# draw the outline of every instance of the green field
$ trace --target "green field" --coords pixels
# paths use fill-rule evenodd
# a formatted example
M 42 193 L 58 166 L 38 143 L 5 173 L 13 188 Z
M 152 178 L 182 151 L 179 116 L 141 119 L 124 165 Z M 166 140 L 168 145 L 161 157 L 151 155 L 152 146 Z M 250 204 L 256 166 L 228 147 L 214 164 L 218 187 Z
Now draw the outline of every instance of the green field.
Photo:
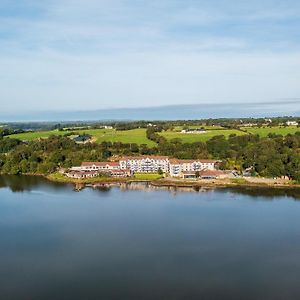
M 204 142 L 217 135 L 224 135 L 227 139 L 230 134 L 242 135 L 247 133 L 260 135 L 261 137 L 265 137 L 270 133 L 285 135 L 290 133 L 293 134 L 298 131 L 300 132 L 300 129 L 295 126 L 283 127 L 248 127 L 240 128 L 246 132 L 233 129 L 224 129 L 216 127 L 212 127 L 206 128 L 207 132 L 200 134 L 189 134 L 181 133 L 180 131 L 183 127 L 176 127 L 176 131 L 169 131 L 158 133 L 169 140 L 178 138 L 185 143 L 191 143 L 199 141 Z M 100 143 L 105 141 L 110 142 L 135 143 L 138 144 L 146 144 L 151 147 L 157 145 L 152 141 L 147 139 L 146 134 L 146 129 L 142 128 L 141 129 L 137 129 L 122 131 L 117 131 L 114 129 L 96 129 L 76 130 L 72 131 L 76 134 L 81 134 L 85 133 L 91 135 L 94 141 Z M 47 138 L 52 135 L 64 135 L 72 133 L 69 131 L 62 131 L 54 130 L 52 131 L 39 131 L 23 133 L 11 135 L 8 137 L 19 139 L 25 141 L 30 141 L 42 138 Z M 197 126 L 190 126 L 190 128 L 194 128 Z
M 100 143 L 104 141 L 117 142 L 127 143 L 146 144 L 149 146 L 155 146 L 156 144 L 152 141 L 147 139 L 146 134 L 146 129 L 137 129 L 122 131 L 117 131 L 113 129 L 89 129 L 87 130 L 77 130 L 71 131 L 77 134 L 81 134 L 85 133 L 90 135 L 94 138 L 96 142 Z M 52 135 L 65 135 L 71 132 L 66 131 L 62 131 L 54 130 L 52 131 L 41 131 L 16 134 L 9 136 L 9 137 L 18 139 L 26 141 L 30 141 L 41 138 L 47 138 Z
M 100 142 L 107 141 L 114 142 L 131 143 L 142 144 L 146 144 L 150 146 L 154 146 L 157 144 L 156 143 L 146 138 L 146 129 L 140 128 L 142 129 L 137 129 L 122 131 L 117 131 L 113 129 L 104 129 L 88 130 L 82 131 L 83 134 L 83 132 L 91 135 L 96 138 L 97 142 L 102 143 Z
M 190 129 L 204 128 L 206 130 L 215 130 L 224 129 L 223 127 L 219 126 L 214 126 L 198 125 L 185 125 Z M 175 126 L 174 129 L 174 131 L 179 131 L 183 130 L 183 129 L 185 126 Z
M 163 176 L 157 173 L 136 173 L 135 175 L 134 173 L 134 178 L 140 180 L 155 180 L 163 178 Z
M 169 140 L 179 138 L 182 142 L 187 143 L 199 142 L 204 142 L 215 136 L 219 135 L 223 135 L 227 138 L 229 137 L 228 136 L 232 134 L 240 135 L 247 134 L 238 130 L 232 129 L 216 129 L 212 130 L 208 130 L 206 133 L 196 134 L 189 134 L 178 132 L 173 131 L 168 131 L 160 133 L 163 136 Z
M 7 137 L 18 139 L 24 141 L 30 141 L 35 140 L 41 138 L 47 138 L 52 135 L 60 135 L 62 136 L 68 133 L 69 132 L 55 130 L 51 131 L 38 131 L 15 134 L 14 134 Z
M 262 137 L 265 137 L 270 133 L 283 135 L 284 136 L 288 134 L 293 134 L 297 132 L 297 131 L 300 132 L 300 128 L 298 128 L 295 126 L 281 127 L 278 126 L 274 127 L 260 127 L 262 128 L 254 127 L 245 127 L 241 129 L 248 131 L 247 132 L 252 134 L 256 134 Z

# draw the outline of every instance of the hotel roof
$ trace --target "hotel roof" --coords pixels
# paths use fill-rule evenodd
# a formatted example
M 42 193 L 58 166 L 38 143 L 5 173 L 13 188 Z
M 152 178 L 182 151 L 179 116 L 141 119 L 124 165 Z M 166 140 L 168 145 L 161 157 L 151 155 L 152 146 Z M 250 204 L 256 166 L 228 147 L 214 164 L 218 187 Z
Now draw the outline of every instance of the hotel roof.
M 171 159 L 169 160 L 170 164 L 176 164 L 193 163 L 214 163 L 218 162 L 217 160 L 201 159 L 196 159 L 192 160 L 188 159 Z
M 82 161 L 81 166 L 107 166 L 107 165 L 110 166 L 119 166 L 119 162 L 83 162 Z
M 153 159 L 161 159 L 159 160 L 165 159 L 169 159 L 169 157 L 168 156 L 164 156 L 148 155 L 143 155 L 139 156 L 125 156 L 120 159 L 121 160 L 135 160 L 148 159 L 146 158 Z

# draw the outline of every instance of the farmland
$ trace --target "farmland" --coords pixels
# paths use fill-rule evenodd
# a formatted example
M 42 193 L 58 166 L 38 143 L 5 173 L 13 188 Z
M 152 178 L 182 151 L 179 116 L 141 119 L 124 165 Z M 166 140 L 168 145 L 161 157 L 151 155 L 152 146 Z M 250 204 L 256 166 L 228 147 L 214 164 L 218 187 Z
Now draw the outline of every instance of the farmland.
M 146 144 L 149 146 L 155 146 L 154 142 L 147 139 L 146 134 L 146 129 L 137 129 L 121 131 L 117 131 L 113 129 L 89 129 L 85 130 L 75 130 L 71 133 L 78 134 L 83 134 L 83 133 L 91 135 L 96 142 L 100 143 L 104 141 L 111 142 L 134 143 L 139 144 Z M 52 131 L 40 131 L 23 133 L 11 135 L 10 137 L 26 141 L 30 141 L 35 140 L 41 138 L 47 138 L 52 135 L 65 135 L 71 132 L 67 131 L 62 131 L 54 130 Z
M 299 128 L 296 126 L 290 126 L 286 127 L 280 126 L 277 126 L 273 127 L 260 127 L 262 128 L 256 127 L 247 127 L 241 128 L 244 130 L 248 132 L 248 133 L 255 134 L 259 135 L 260 137 L 264 137 L 268 136 L 269 133 L 275 134 L 279 134 L 284 136 L 288 134 L 293 134 L 297 132 L 300 132 L 300 128 Z
M 17 139 L 24 141 L 32 141 L 38 139 L 43 139 L 47 138 L 52 135 L 61 136 L 65 135 L 69 132 L 54 130 L 50 131 L 39 131 L 27 132 L 10 135 L 9 137 Z
M 72 131 L 60 131 L 56 130 L 48 131 L 36 131 L 10 135 L 9 137 L 19 139 L 25 141 L 32 141 L 38 139 L 45 139 L 52 135 L 62 136 L 73 133 L 77 135 L 85 133 L 91 135 L 94 141 L 98 143 L 105 142 L 103 141 L 110 142 L 135 143 L 139 145 L 146 144 L 151 147 L 155 147 L 156 143 L 146 138 L 146 128 L 139 128 L 130 130 L 118 131 L 114 129 L 75 129 Z M 212 127 L 204 127 L 206 131 L 205 133 L 193 133 L 189 134 L 181 133 L 182 127 L 179 126 L 174 128 L 176 130 L 170 131 L 165 131 L 158 133 L 167 139 L 167 140 L 178 139 L 185 143 L 201 142 L 205 142 L 211 138 L 218 135 L 223 135 L 227 138 L 232 134 L 240 135 L 249 134 L 257 134 L 262 137 L 266 137 L 270 133 L 285 135 L 289 134 L 293 134 L 298 131 L 300 132 L 300 128 L 293 126 L 285 127 L 281 126 L 273 127 L 244 127 L 240 130 L 236 129 L 226 129 L 218 126 Z M 189 126 L 189 128 L 199 128 L 196 126 Z
M 187 143 L 200 142 L 204 142 L 215 136 L 219 135 L 223 135 L 227 138 L 232 134 L 241 135 L 248 134 L 241 131 L 234 129 L 218 129 L 214 130 L 207 130 L 207 132 L 199 134 L 195 133 L 188 134 L 174 131 L 167 131 L 160 133 L 163 136 L 169 140 L 174 139 L 180 139 L 182 142 Z
M 199 124 L 201 125 L 187 125 L 186 127 L 190 129 L 193 129 L 202 128 L 206 130 L 210 130 L 225 129 L 222 127 L 217 125 L 213 126 L 209 126 L 203 125 Z M 174 131 L 181 131 L 186 126 L 175 126 L 174 129 Z

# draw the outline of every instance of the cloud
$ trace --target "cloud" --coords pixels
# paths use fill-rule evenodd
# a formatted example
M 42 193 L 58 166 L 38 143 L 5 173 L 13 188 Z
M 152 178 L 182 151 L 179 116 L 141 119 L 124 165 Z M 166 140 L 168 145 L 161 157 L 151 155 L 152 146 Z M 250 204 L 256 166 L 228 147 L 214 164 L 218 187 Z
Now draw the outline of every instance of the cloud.
M 300 42 L 297 30 L 299 24 L 300 6 L 297 1 L 231 1 L 205 0 L 201 1 L 157 0 L 150 1 L 120 0 L 105 1 L 87 0 L 69 0 L 21 1 L 11 0 L 5 2 L 4 9 L 7 13 L 0 14 L 0 102 L 2 110 L 20 109 L 46 109 L 56 104 L 65 109 L 72 108 L 80 109 L 89 105 L 96 108 L 140 105 L 144 102 L 147 105 L 191 103 L 230 101 L 264 101 L 282 97 L 298 97 L 300 93 L 298 81 L 300 77 Z

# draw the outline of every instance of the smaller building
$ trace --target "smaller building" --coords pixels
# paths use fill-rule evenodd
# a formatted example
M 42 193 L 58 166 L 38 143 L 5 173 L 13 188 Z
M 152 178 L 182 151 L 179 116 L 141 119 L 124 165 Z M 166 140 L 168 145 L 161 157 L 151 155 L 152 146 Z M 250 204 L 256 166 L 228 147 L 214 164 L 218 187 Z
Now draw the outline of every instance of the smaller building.
M 79 135 L 73 138 L 73 140 L 77 143 L 85 143 L 90 141 L 91 140 L 91 136 L 86 134 L 82 135 Z
M 119 162 L 83 162 L 81 165 L 80 169 L 84 171 L 95 170 L 99 171 L 103 170 L 107 170 L 120 169 L 120 165 Z
M 192 129 L 184 129 L 180 132 L 182 133 L 189 134 L 194 134 L 192 133 L 199 134 L 206 133 L 206 130 L 202 128 L 194 128 Z
M 215 170 L 205 169 L 206 170 L 201 170 L 200 173 L 200 178 L 203 179 L 215 179 L 220 178 L 225 175 L 223 171 L 219 170 Z
M 294 121 L 287 121 L 286 124 L 288 126 L 298 126 L 298 122 Z
M 65 174 L 66 176 L 70 178 L 79 179 L 92 178 L 98 176 L 98 172 L 96 171 L 77 171 L 73 170 L 66 173 Z
M 198 177 L 197 178 L 197 173 L 193 171 L 185 171 L 183 172 L 182 173 L 182 178 L 185 179 L 197 179 Z
M 131 171 L 128 169 L 116 169 L 108 171 L 110 172 L 111 177 L 120 178 L 131 177 L 132 175 Z

